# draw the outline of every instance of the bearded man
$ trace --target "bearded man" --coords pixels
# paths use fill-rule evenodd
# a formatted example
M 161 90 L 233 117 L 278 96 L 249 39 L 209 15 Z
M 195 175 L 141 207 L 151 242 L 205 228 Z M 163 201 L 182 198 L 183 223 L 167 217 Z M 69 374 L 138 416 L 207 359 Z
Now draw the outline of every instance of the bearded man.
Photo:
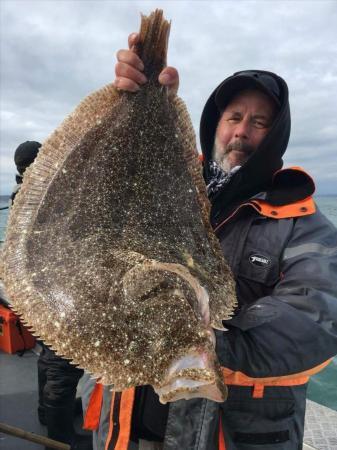
M 337 352 L 337 233 L 335 228 L 319 211 L 312 198 L 314 183 L 311 177 L 298 167 L 282 169 L 282 157 L 287 147 L 290 133 L 290 114 L 287 84 L 279 75 L 259 70 L 250 70 L 236 73 L 223 81 L 212 93 L 203 110 L 200 127 L 200 138 L 203 155 L 203 172 L 212 207 L 210 220 L 235 278 L 238 306 L 232 319 L 223 322 L 228 331 L 214 330 L 216 351 L 229 391 L 228 400 L 221 404 L 200 398 L 174 402 L 169 405 L 160 405 L 157 397 L 150 386 L 137 387 L 133 405 L 123 405 L 117 392 L 112 402 L 108 389 L 104 390 L 103 402 L 99 406 L 100 422 L 96 424 L 95 448 L 119 448 L 120 436 L 128 436 L 130 448 L 148 449 L 249 450 L 259 448 L 267 450 L 297 450 L 302 449 L 307 384 L 310 376 L 322 369 Z M 129 36 L 129 50 L 119 50 L 117 57 L 115 87 L 135 93 L 147 80 L 143 73 L 144 65 L 133 50 L 139 38 L 137 34 Z M 168 66 L 160 73 L 159 82 L 168 88 L 170 95 L 175 95 L 179 85 L 178 71 Z

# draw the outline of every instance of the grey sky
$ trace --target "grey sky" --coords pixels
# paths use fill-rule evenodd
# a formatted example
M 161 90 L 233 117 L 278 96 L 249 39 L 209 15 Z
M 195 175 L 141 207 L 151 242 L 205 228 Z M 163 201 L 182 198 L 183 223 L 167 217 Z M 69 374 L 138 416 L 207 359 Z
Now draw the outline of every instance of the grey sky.
M 139 30 L 140 12 L 147 14 L 157 7 L 163 8 L 165 17 L 172 21 L 168 63 L 178 68 L 181 80 L 180 95 L 186 102 L 196 130 L 204 103 L 215 86 L 227 76 L 237 70 L 258 68 L 278 72 L 289 84 L 292 118 L 292 133 L 284 165 L 301 165 L 315 178 L 318 193 L 337 193 L 337 160 L 336 153 L 337 131 L 337 26 L 337 1 L 207 1 L 80 1 L 30 1 L 0 0 L 1 12 L 1 151 L 0 170 L 1 180 L 0 195 L 9 193 L 14 183 L 15 173 L 13 154 L 16 147 L 25 140 L 43 141 L 75 107 L 84 96 L 113 80 L 115 56 L 117 50 L 126 46 L 128 33 Z

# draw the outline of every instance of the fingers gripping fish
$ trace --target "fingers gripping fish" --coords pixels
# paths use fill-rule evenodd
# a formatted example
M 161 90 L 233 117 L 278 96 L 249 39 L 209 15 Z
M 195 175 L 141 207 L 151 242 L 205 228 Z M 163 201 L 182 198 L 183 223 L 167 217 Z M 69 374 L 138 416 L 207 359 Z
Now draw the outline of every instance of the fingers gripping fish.
M 34 164 L 28 169 L 10 216 L 4 251 L 4 282 L 13 307 L 33 330 L 60 355 L 67 358 L 116 390 L 123 390 L 132 386 L 150 384 L 156 388 L 162 402 L 201 395 L 222 402 L 226 394 L 214 350 L 209 337 L 208 327 L 222 328 L 222 320 L 229 318 L 236 303 L 234 285 L 230 271 L 223 258 L 219 244 L 209 224 L 209 205 L 197 157 L 194 131 L 184 103 L 177 97 L 170 99 L 166 90 L 158 82 L 158 75 L 165 65 L 169 30 L 170 26 L 158 9 L 148 17 L 142 17 L 139 43 L 136 50 L 143 62 L 148 82 L 136 93 L 120 92 L 111 84 L 88 96 L 45 142 Z M 206 309 L 209 297 L 209 324 L 202 319 L 202 309 Z

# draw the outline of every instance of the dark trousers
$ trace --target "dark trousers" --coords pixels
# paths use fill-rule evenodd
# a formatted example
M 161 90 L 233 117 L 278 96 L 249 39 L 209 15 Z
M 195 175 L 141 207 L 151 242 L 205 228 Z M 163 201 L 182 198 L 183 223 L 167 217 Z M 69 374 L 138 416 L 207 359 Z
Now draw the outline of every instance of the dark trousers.
M 75 402 L 77 384 L 83 373 L 83 371 L 70 364 L 68 360 L 63 359 L 57 355 L 44 344 L 38 362 L 38 377 L 39 399 L 38 413 L 40 420 L 46 424 L 48 432 L 48 437 L 64 443 L 72 444 L 75 434 L 73 425 Z

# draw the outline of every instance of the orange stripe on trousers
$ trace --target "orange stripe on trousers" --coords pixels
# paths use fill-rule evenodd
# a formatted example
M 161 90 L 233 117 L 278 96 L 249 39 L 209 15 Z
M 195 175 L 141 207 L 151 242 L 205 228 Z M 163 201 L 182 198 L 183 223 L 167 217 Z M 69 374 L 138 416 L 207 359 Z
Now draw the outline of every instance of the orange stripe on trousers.
M 84 420 L 83 427 L 84 429 L 93 431 L 98 429 L 99 426 L 101 410 L 103 398 L 103 385 L 99 383 L 96 383 L 93 390 L 89 401 Z
M 219 417 L 219 450 L 226 450 L 226 448 L 224 436 L 222 425 L 221 414 Z

